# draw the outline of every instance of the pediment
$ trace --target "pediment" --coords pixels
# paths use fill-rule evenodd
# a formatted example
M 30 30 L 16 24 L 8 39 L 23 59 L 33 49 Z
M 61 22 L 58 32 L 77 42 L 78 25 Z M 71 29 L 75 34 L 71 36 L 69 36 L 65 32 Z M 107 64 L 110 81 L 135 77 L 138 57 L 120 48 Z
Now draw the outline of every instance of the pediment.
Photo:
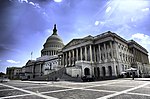
M 72 40 L 66 45 L 65 45 L 63 49 L 71 47 L 85 42 L 86 41 L 88 40 L 82 39 L 74 39 Z
M 28 60 L 28 63 L 27 61 L 26 66 L 29 65 L 33 64 L 35 61 L 33 60 Z

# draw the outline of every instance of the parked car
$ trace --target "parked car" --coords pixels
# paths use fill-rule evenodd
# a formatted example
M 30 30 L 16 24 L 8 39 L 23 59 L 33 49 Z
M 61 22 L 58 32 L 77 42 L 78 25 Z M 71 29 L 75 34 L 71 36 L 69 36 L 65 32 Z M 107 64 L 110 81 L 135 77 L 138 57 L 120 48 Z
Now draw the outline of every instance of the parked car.
M 85 75 L 87 76 L 83 76 L 82 79 L 84 82 L 87 81 L 94 81 L 94 77 L 90 75 Z
M 10 79 L 3 77 L 5 78 L 1 77 L 0 80 L 0 82 L 6 82 L 10 81 Z

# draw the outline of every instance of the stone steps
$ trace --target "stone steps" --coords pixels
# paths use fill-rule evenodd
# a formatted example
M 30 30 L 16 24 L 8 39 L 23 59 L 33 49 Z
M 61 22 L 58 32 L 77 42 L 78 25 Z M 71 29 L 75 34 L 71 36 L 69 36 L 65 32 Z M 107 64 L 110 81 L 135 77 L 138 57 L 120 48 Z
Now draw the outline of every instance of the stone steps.
M 82 80 L 79 76 L 78 78 L 76 77 L 72 77 L 66 74 L 65 71 L 66 73 L 66 68 L 64 67 L 62 68 L 57 71 L 55 71 L 47 75 L 40 76 L 30 79 L 30 81 L 55 81 L 59 80 L 64 81 L 69 81 L 82 82 Z

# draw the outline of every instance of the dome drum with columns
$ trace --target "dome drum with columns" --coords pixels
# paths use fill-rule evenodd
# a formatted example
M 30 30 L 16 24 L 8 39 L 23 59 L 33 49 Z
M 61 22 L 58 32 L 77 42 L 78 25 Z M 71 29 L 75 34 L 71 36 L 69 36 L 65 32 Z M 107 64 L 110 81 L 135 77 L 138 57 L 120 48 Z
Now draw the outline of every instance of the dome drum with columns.
M 57 33 L 56 24 L 54 25 L 53 34 L 52 35 L 48 37 L 48 38 L 43 46 L 44 47 L 41 51 L 41 56 L 43 56 L 47 55 L 48 56 L 57 55 L 59 49 L 62 49 L 64 45 L 62 40 L 58 35 Z

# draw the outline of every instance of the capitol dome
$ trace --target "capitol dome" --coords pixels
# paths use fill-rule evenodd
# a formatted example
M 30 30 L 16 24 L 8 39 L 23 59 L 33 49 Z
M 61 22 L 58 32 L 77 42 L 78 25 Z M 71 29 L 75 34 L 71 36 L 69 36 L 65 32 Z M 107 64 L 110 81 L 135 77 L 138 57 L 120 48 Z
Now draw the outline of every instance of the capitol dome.
M 58 50 L 62 49 L 64 46 L 62 39 L 58 36 L 56 27 L 56 23 L 54 26 L 53 33 L 52 35 L 48 37 L 48 38 L 43 46 L 44 47 L 41 52 L 41 56 L 42 56 L 49 55 L 47 56 L 57 55 Z

